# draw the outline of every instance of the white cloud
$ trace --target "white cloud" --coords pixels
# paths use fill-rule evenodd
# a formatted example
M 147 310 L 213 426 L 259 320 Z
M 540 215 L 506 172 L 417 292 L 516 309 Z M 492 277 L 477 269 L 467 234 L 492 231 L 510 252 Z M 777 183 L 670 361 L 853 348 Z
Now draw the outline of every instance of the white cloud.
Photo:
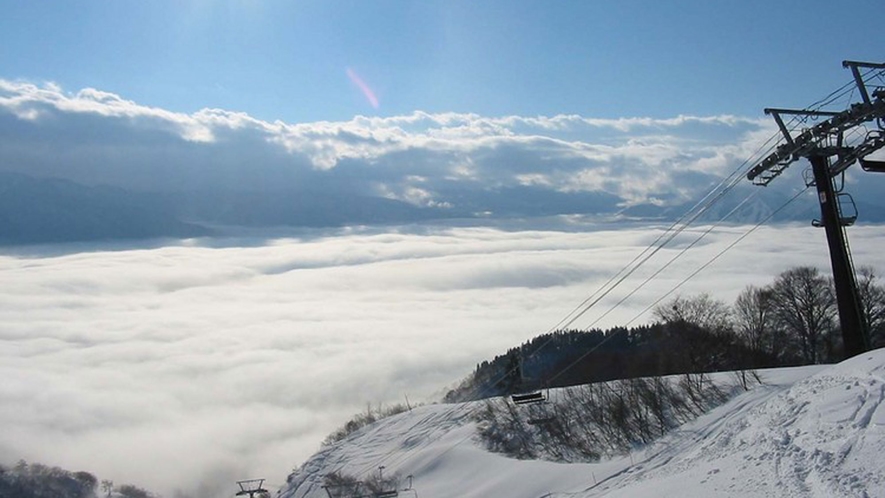
M 229 246 L 220 241 L 147 249 L 61 253 L 59 247 L 31 248 L 28 254 L 0 256 L 4 284 L 0 292 L 0 425 L 0 460 L 28 459 L 93 472 L 117 482 L 131 482 L 167 493 L 174 488 L 192 490 L 201 479 L 229 484 L 245 476 L 262 476 L 279 485 L 289 469 L 317 449 L 319 440 L 369 403 L 428 399 L 472 370 L 474 365 L 549 329 L 659 235 L 660 228 L 624 229 L 572 225 L 570 231 L 424 227 L 420 231 L 304 232 L 245 247 Z M 730 302 L 745 285 L 769 283 L 777 272 L 794 265 L 809 264 L 827 269 L 828 261 L 822 232 L 810 227 L 784 226 L 761 229 L 680 290 L 685 294 L 705 291 Z M 741 234 L 747 227 L 720 228 L 653 283 L 596 325 L 606 327 L 632 320 L 647 305 Z M 698 233 L 685 233 L 575 326 L 587 326 Z M 876 264 L 884 240 L 880 226 L 851 228 L 855 264 Z M 227 496 L 229 489 L 223 489 L 206 497 Z
M 487 117 L 466 113 L 430 114 L 418 111 L 406 116 L 356 118 L 345 122 L 290 123 L 261 121 L 245 113 L 206 108 L 190 115 L 140 104 L 91 87 L 70 94 L 57 85 L 0 80 L 0 116 L 5 132 L 0 138 L 0 152 L 7 167 L 39 176 L 59 176 L 90 184 L 106 183 L 147 190 L 198 188 L 267 188 L 345 185 L 357 192 L 397 192 L 396 197 L 424 205 L 457 205 L 453 188 L 504 188 L 530 185 L 550 192 L 605 191 L 634 204 L 661 198 L 680 202 L 708 186 L 703 177 L 725 175 L 774 128 L 768 121 L 725 116 L 680 116 L 671 119 L 631 118 L 604 120 L 571 115 L 527 117 L 515 116 Z M 700 174 L 693 183 L 677 175 L 686 170 Z M 407 179 L 416 176 L 426 178 L 419 187 Z M 605 181 L 591 180 L 594 175 L 605 177 Z M 410 195 L 403 193 L 412 188 L 421 188 Z

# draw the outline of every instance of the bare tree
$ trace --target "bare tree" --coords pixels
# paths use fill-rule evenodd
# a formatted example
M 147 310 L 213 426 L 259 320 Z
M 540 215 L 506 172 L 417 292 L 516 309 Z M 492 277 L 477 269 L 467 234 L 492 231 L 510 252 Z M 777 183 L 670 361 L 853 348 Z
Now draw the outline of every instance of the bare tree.
M 323 483 L 323 487 L 329 496 L 337 498 L 350 498 L 362 496 L 363 492 L 364 484 L 355 477 L 347 474 L 344 474 L 339 471 L 335 471 L 324 476 Z
M 870 345 L 874 348 L 885 346 L 885 287 L 878 284 L 878 277 L 872 267 L 866 266 L 859 268 L 859 277 L 857 281 L 862 311 L 867 327 Z
M 783 356 L 783 343 L 775 322 L 773 291 L 770 287 L 759 288 L 751 285 L 746 287 L 739 295 L 734 303 L 732 315 L 737 335 L 756 355 L 765 354 L 778 358 Z
M 690 297 L 677 296 L 663 305 L 656 306 L 653 312 L 654 316 L 662 321 L 671 323 L 680 322 L 688 322 L 716 333 L 728 331 L 730 327 L 729 317 L 730 313 L 729 307 L 723 302 L 713 298 L 706 292 Z
M 668 345 L 671 349 L 661 363 L 663 371 L 696 373 L 714 371 L 724 368 L 735 359 L 733 354 L 734 335 L 730 322 L 730 308 L 723 302 L 712 298 L 706 293 L 686 298 L 679 296 L 668 302 L 655 308 L 653 312 L 658 319 L 664 321 L 664 331 Z
M 772 286 L 775 317 L 779 325 L 795 339 L 799 355 L 806 363 L 818 363 L 824 360 L 836 359 L 836 346 L 837 334 L 835 334 L 836 301 L 830 280 L 820 274 L 818 269 L 811 267 L 795 267 L 779 274 Z

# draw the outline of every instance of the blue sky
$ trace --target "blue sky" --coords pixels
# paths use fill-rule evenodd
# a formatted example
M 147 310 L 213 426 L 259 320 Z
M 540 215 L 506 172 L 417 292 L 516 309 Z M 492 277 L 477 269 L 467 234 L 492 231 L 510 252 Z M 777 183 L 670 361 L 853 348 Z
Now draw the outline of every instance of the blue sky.
M 881 1 L 601 1 L 548 2 L 506 1 L 356 1 L 340 2 L 280 0 L 28 1 L 3 0 L 0 21 L 0 77 L 10 80 L 51 81 L 72 92 L 90 86 L 149 106 L 190 113 L 206 107 L 240 111 L 266 121 L 302 122 L 347 120 L 356 115 L 393 116 L 417 111 L 475 113 L 486 116 L 578 114 L 587 117 L 672 117 L 682 114 L 759 116 L 764 106 L 805 106 L 847 81 L 848 74 L 838 66 L 843 59 L 880 60 L 885 55 L 877 38 L 885 8 Z M 356 74 L 377 96 L 376 108 L 347 74 Z
M 882 61 L 885 55 L 874 40 L 885 6 L 881 1 L 822 2 L 700 1 L 661 2 L 393 1 L 326 2 L 267 0 L 48 1 L 0 2 L 0 170 L 153 192 L 246 190 L 338 195 L 342 202 L 357 193 L 442 210 L 451 215 L 502 215 L 518 204 L 538 216 L 567 201 L 557 213 L 605 212 L 646 204 L 673 206 L 695 202 L 756 152 L 777 144 L 766 139 L 779 133 L 763 107 L 806 107 L 852 79 L 840 62 L 845 59 Z M 860 201 L 881 197 L 882 182 L 863 182 L 857 167 L 846 180 Z M 778 182 L 777 189 L 791 190 L 805 186 L 799 179 Z M 852 101 L 846 93 L 833 105 L 846 106 Z

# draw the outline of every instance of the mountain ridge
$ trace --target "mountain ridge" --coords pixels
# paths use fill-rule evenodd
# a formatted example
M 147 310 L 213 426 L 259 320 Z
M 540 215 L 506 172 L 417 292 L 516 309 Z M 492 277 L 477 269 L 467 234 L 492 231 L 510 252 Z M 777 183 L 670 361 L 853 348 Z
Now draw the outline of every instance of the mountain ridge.
M 673 221 L 692 211 L 694 202 L 669 205 L 641 204 L 623 207 L 624 200 L 603 192 L 560 192 L 534 187 L 484 188 L 449 192 L 450 202 L 420 206 L 413 203 L 371 194 L 341 191 L 326 192 L 285 185 L 274 191 L 252 191 L 243 189 L 146 192 L 101 185 L 89 186 L 58 178 L 37 178 L 19 173 L 0 172 L 0 245 L 10 245 L 131 239 L 204 237 L 216 234 L 212 226 L 235 226 L 255 228 L 283 226 L 318 228 L 358 225 L 393 225 L 435 221 L 532 219 L 554 216 L 592 216 L 599 220 Z M 763 222 L 809 221 L 820 216 L 815 205 L 803 199 L 790 204 L 772 217 L 786 202 L 787 196 L 770 194 L 767 198 L 758 195 L 741 205 L 736 199 L 725 198 L 710 207 L 698 220 L 702 222 L 719 222 L 727 217 L 727 223 L 752 224 Z M 866 202 L 858 202 L 860 222 L 876 223 L 885 222 L 885 208 Z

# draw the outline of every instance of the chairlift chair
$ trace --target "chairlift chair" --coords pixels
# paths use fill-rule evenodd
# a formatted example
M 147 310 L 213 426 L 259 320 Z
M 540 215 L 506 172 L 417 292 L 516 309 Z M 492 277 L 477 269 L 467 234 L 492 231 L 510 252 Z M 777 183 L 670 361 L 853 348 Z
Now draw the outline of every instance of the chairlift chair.
M 838 193 L 837 197 L 839 204 L 841 226 L 852 226 L 856 221 L 858 216 L 858 212 L 856 204 L 852 196 L 847 193 Z
M 511 399 L 515 405 L 525 405 L 528 412 L 527 423 L 531 425 L 540 425 L 551 422 L 555 418 L 550 410 L 548 402 L 548 397 L 543 391 L 535 391 L 531 392 L 511 395 Z
M 546 401 L 546 397 L 543 392 L 539 391 L 534 392 L 515 394 L 511 395 L 511 399 L 513 403 L 519 405 L 539 403 Z
M 868 159 L 864 158 L 860 158 L 859 162 L 863 170 L 870 172 L 885 173 L 885 161 Z
M 864 157 L 860 157 L 858 161 L 862 169 L 869 172 L 875 172 L 880 173 L 885 172 L 885 160 L 879 159 L 869 159 L 869 154 L 865 154 Z M 885 142 L 885 129 L 883 129 L 883 123 L 881 119 L 879 122 L 880 129 L 867 132 L 866 141 L 871 144 L 871 150 L 875 150 L 883 146 Z
M 803 180 L 807 188 L 815 187 L 815 180 L 813 172 L 811 168 L 808 168 L 803 171 Z
M 840 220 L 840 226 L 847 227 L 854 225 L 858 217 L 858 212 L 856 204 L 850 194 L 842 192 L 837 193 L 837 201 L 839 202 Z M 822 221 L 817 219 L 812 220 L 812 225 L 818 228 L 823 226 Z

